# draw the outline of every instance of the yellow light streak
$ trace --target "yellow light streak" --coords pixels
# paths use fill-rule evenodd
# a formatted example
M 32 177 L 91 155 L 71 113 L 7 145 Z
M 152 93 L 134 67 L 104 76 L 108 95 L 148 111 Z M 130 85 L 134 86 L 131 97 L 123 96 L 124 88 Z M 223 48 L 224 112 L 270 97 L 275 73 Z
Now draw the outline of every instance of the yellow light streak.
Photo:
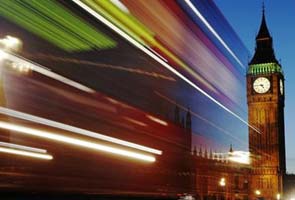
M 21 150 L 14 149 L 5 147 L 0 147 L 0 152 L 5 153 L 18 155 L 23 156 L 31 157 L 35 158 L 48 160 L 52 160 L 53 158 L 52 156 L 48 154 L 44 154 L 40 153 L 32 152 Z
M 36 129 L 23 126 L 15 124 L 2 121 L 0 121 L 0 128 L 18 132 L 19 133 L 21 133 L 33 136 L 44 138 L 55 141 L 82 147 L 95 150 L 101 151 L 131 158 L 148 162 L 154 162 L 156 161 L 155 157 L 152 156 L 139 153 L 126 150 L 113 147 L 92 142 L 75 138 L 67 136 L 65 136 L 50 132 Z

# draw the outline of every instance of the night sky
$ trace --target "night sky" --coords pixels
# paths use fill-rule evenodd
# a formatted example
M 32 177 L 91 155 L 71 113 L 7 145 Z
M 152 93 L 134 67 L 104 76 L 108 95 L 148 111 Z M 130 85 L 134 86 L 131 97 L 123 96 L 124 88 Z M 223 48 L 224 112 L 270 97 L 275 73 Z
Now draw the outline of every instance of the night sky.
M 273 38 L 276 57 L 280 61 L 284 71 L 285 77 L 285 93 L 286 97 L 285 106 L 285 126 L 287 161 L 287 171 L 290 173 L 295 173 L 295 136 L 294 132 L 295 128 L 294 118 L 295 108 L 295 78 L 294 80 L 295 72 L 295 59 L 294 55 L 295 35 L 294 23 L 295 17 L 295 11 L 294 13 L 295 4 L 295 0 L 273 1 L 267 0 L 269 1 L 265 1 L 265 11 L 267 24 L 270 32 Z M 261 22 L 262 8 L 262 1 L 252 0 L 243 1 L 227 0 L 215 0 L 215 2 L 234 29 L 241 38 L 241 39 L 249 50 L 251 59 L 255 48 L 255 38 Z

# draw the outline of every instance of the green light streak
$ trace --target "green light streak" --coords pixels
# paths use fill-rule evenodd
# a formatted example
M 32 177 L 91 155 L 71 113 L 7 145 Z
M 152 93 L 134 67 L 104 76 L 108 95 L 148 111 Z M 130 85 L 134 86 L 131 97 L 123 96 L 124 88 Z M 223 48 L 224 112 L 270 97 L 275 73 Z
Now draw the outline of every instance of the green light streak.
M 13 1 L 1 1 L 0 8 L 0 15 L 15 23 L 40 37 L 69 52 L 76 51 L 85 51 L 93 49 L 106 49 L 116 47 L 116 42 L 102 33 L 97 31 L 95 28 L 88 24 L 61 5 L 52 0 L 15 0 Z
M 283 73 L 282 69 L 280 65 L 276 63 L 264 63 L 262 64 L 258 64 L 250 65 L 248 69 L 248 74 L 255 74 L 253 75 L 261 74 L 278 73 L 282 73 L 283 75 Z

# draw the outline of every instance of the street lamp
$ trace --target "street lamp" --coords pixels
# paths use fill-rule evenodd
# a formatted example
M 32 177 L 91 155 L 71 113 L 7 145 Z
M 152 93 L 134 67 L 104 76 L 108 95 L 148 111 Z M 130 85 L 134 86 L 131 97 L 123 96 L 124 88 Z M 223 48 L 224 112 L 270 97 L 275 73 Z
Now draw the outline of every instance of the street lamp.
M 261 195 L 261 191 L 259 190 L 255 190 L 255 194 L 257 195 Z
M 11 36 L 8 35 L 4 37 L 5 38 L 0 39 L 0 48 L 7 51 L 15 52 L 19 52 L 21 50 L 22 46 L 22 41 L 18 38 Z
M 225 189 L 226 184 L 226 180 L 223 176 L 219 181 L 219 184 L 220 188 L 219 186 L 220 195 L 220 199 L 225 199 L 225 196 L 223 195 L 226 195 L 225 191 L 226 187 Z
M 221 178 L 219 182 L 219 185 L 223 187 L 226 185 L 225 178 Z
M 0 61 L 6 59 L 9 53 L 17 53 L 21 50 L 23 42 L 18 38 L 11 36 L 8 35 L 3 38 L 0 38 Z M 18 72 L 23 74 L 27 74 L 32 71 L 32 67 L 30 65 L 23 63 L 9 60 L 9 61 L 6 62 L 6 66 L 8 66 L 12 68 Z

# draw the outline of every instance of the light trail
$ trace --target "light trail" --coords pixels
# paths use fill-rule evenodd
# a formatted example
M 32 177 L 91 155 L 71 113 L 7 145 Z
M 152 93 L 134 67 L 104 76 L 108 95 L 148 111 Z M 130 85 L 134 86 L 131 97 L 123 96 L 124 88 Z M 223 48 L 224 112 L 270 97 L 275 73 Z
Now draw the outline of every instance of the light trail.
M 38 153 L 43 153 L 43 154 L 47 153 L 47 150 L 43 149 L 36 148 L 27 146 L 21 145 L 10 143 L 4 142 L 0 142 L 0 146 L 4 147 L 13 148 L 19 149 L 21 150 L 30 151 Z
M 122 66 L 116 65 L 112 65 L 99 63 L 85 60 L 68 58 L 61 57 L 48 55 L 42 54 L 41 53 L 37 55 L 39 56 L 34 55 L 30 55 L 30 58 L 38 59 L 44 59 L 48 60 L 59 61 L 68 63 L 72 63 L 78 65 L 86 65 L 93 66 L 101 68 L 105 68 L 107 69 L 123 71 L 151 77 L 155 78 L 159 78 L 170 81 L 176 81 L 173 77 L 167 76 L 163 74 L 158 73 L 151 71 L 146 71 L 139 68 L 130 68 Z M 0 53 L 0 57 L 1 59 L 1 55 Z
M 148 46 L 146 46 L 147 48 L 159 57 L 166 62 L 168 62 L 168 60 L 166 59 L 154 50 Z
M 245 124 L 257 132 L 260 133 L 257 129 L 251 125 L 245 120 L 241 117 L 229 109 L 221 103 L 211 96 L 198 86 L 167 63 L 160 58 L 158 57 L 146 47 L 141 44 L 126 33 L 119 28 L 117 27 L 101 15 L 79 0 L 71 0 L 86 11 L 94 17 L 100 21 L 120 35 L 139 49 L 151 57 L 167 69 L 176 75 L 187 83 L 198 91 L 204 95 L 219 106 L 226 111 L 231 114 Z
M 123 117 L 124 119 L 134 124 L 145 127 L 148 125 L 144 123 L 139 121 L 132 118 L 127 117 Z
M 146 117 L 155 122 L 164 126 L 168 126 L 168 123 L 167 122 L 160 119 L 151 115 L 146 115 Z
M 68 52 L 75 52 L 88 51 L 94 49 L 108 49 L 116 46 L 116 42 L 98 30 L 84 19 L 73 12 L 72 11 L 56 1 L 33 1 L 2 1 L 0 5 L 0 15 L 10 21 L 18 25 L 29 32 L 34 34 L 56 46 Z
M 0 152 L 5 153 L 17 155 L 36 158 L 40 159 L 51 160 L 54 158 L 52 156 L 48 154 L 44 154 L 40 153 L 32 152 L 21 150 L 15 149 L 4 147 L 0 147 Z
M 88 93 L 95 93 L 96 91 L 92 89 L 77 82 L 62 76 L 58 74 L 53 72 L 49 69 L 42 66 L 27 59 L 20 56 L 16 55 L 3 51 L 2 53 L 1 51 L 1 57 L 3 57 L 12 61 L 21 64 L 19 65 L 23 65 L 30 69 L 53 79 L 61 82 L 70 86 Z
M 113 4 L 117 6 L 118 8 L 126 13 L 130 13 L 130 12 L 126 6 L 119 0 L 110 0 Z
M 154 162 L 156 161 L 155 157 L 148 155 L 135 152 L 105 145 L 92 142 L 71 137 L 65 136 L 50 132 L 36 129 L 23 126 L 15 124 L 2 121 L 0 121 L 0 128 L 21 133 L 28 135 L 34 136 L 47 139 L 64 143 L 82 147 L 89 149 L 101 151 L 114 154 L 131 158 L 148 162 Z M 25 154 L 30 155 L 27 153 L 23 153 L 25 156 Z M 17 151 L 19 150 L 13 150 L 15 151 L 13 152 Z M 2 149 L 2 151 L 6 151 L 4 150 Z
M 224 41 L 214 29 L 209 23 L 198 10 L 192 3 L 190 0 L 185 0 L 185 1 L 187 4 L 193 11 L 202 21 L 206 26 L 220 42 L 226 49 L 234 58 L 240 65 L 244 70 L 245 68 L 245 67 L 240 60 L 239 60 L 235 54 L 228 46 Z
M 83 129 L 69 125 L 43 118 L 25 113 L 10 109 L 3 107 L 0 106 L 0 113 L 6 115 L 17 118 L 48 126 L 60 129 L 67 131 L 76 133 L 98 139 L 114 143 L 133 148 L 151 153 L 161 155 L 162 151 L 137 144 L 133 143 L 123 140 L 108 136 L 98 133 Z
M 6 51 L 5 53 L 1 48 L 0 51 L 0 61 L 4 60 L 5 58 L 6 60 L 7 55 Z

